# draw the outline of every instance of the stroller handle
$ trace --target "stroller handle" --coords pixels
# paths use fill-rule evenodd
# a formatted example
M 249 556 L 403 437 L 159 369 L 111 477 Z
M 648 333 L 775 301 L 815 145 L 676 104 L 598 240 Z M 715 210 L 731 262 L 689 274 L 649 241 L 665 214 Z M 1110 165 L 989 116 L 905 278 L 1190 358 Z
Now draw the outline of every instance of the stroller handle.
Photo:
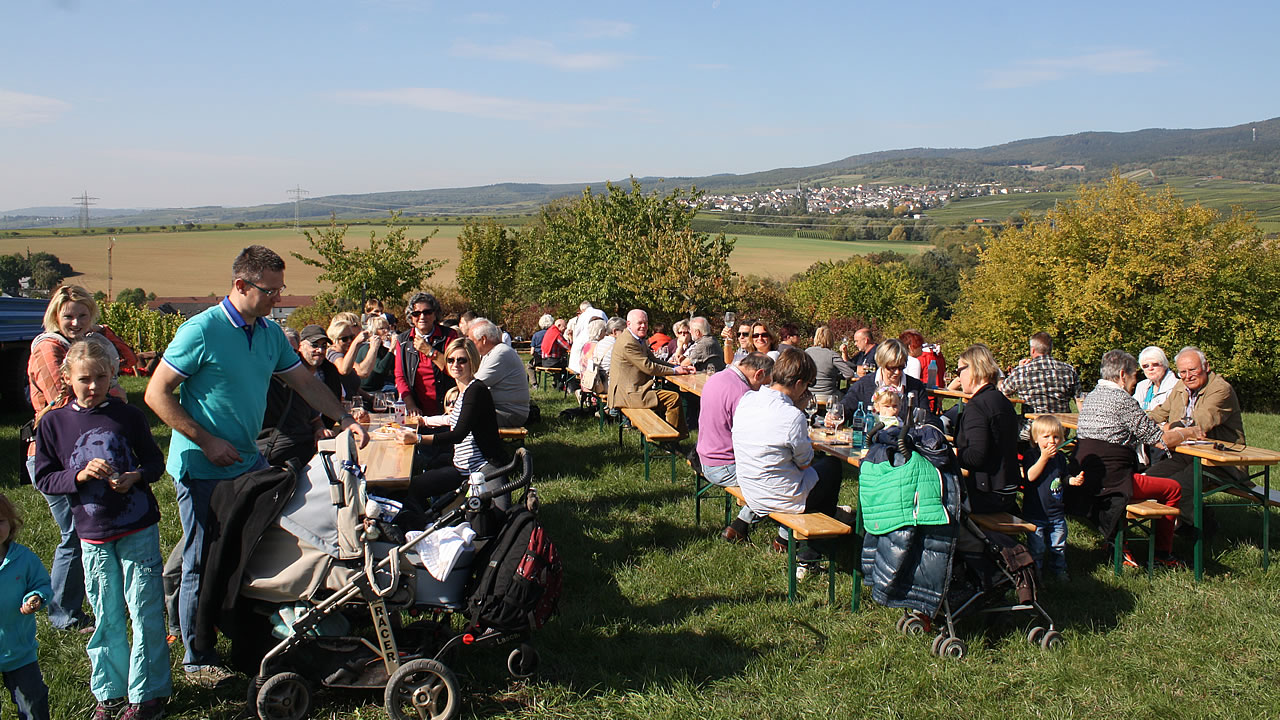
M 495 488 L 480 493 L 479 498 L 485 500 L 506 494 L 529 485 L 532 479 L 532 461 L 527 449 L 522 447 L 517 449 L 511 462 L 505 466 L 485 472 L 485 479 L 490 480 L 501 477 L 509 477 L 519 466 L 521 471 L 519 478 Z

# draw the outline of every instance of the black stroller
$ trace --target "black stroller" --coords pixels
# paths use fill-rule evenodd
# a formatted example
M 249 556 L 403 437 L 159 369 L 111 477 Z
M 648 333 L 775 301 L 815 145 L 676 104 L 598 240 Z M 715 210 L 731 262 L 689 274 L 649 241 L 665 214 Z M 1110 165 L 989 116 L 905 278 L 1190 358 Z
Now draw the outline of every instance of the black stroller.
M 492 627 L 484 622 L 453 623 L 453 615 L 464 615 L 476 586 L 509 521 L 523 511 L 536 512 L 537 495 L 531 486 L 531 462 L 527 449 L 519 448 L 510 464 L 486 473 L 485 491 L 466 495 L 466 486 L 435 504 L 421 533 L 403 537 L 397 527 L 383 520 L 379 504 L 368 499 L 353 440 L 345 433 L 336 439 L 336 451 L 321 451 L 298 477 L 296 488 L 273 525 L 259 537 L 243 573 L 235 614 L 223 613 L 219 626 L 233 640 L 233 657 L 254 676 L 249 688 L 248 706 L 261 720 L 300 720 L 308 715 L 313 687 L 381 690 L 389 717 L 449 720 L 460 712 L 458 682 L 444 660 L 461 648 L 511 646 L 506 665 L 510 675 L 521 679 L 534 673 L 539 658 L 527 639 L 548 614 L 523 620 L 523 626 Z M 439 581 L 426 569 L 424 538 L 448 530 L 465 535 L 457 525 L 467 519 L 476 530 L 476 540 L 456 555 L 447 577 Z M 493 501 L 521 488 L 528 488 L 510 513 L 495 509 Z M 234 649 L 241 642 L 256 646 L 248 653 Z M 558 598 L 559 567 L 557 559 L 555 594 Z M 503 484 L 502 479 L 517 473 L 517 479 Z
M 1063 644 L 1063 638 L 1036 598 L 1035 567 L 1028 551 L 1007 535 L 980 526 L 964 503 L 954 452 L 939 428 L 922 423 L 912 427 L 910 420 L 905 428 L 875 429 L 860 471 L 860 504 L 865 530 L 862 558 L 864 584 L 871 586 L 873 599 L 879 604 L 905 609 L 896 626 L 906 636 L 937 632 L 930 649 L 937 656 L 963 658 L 969 650 L 955 628 L 959 619 L 982 614 L 1031 613 L 1036 620 L 1026 639 L 1047 650 Z M 1010 590 L 1017 592 L 1017 601 L 1009 601 Z

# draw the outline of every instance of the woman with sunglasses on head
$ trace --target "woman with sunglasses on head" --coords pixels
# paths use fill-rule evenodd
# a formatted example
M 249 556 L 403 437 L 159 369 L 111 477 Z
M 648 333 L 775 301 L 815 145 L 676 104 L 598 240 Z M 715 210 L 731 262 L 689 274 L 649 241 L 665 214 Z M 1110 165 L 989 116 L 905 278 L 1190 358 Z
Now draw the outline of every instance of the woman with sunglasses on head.
M 1012 404 L 996 385 L 1001 371 L 991 352 L 985 345 L 975 344 L 964 351 L 956 362 L 962 391 L 971 396 L 964 406 L 955 435 L 955 446 L 971 511 L 977 513 L 1011 512 L 1016 506 L 1016 495 L 1022 476 L 1017 447 L 1021 422 Z
M 438 323 L 441 308 L 434 294 L 419 292 L 412 295 L 405 311 L 411 327 L 397 337 L 394 375 L 396 388 L 410 413 L 418 415 L 435 415 L 441 413 L 443 395 L 455 382 L 446 372 L 443 351 L 447 344 L 458 338 L 457 331 Z
M 870 412 L 873 405 L 873 397 L 878 389 L 888 387 L 898 391 L 902 400 L 899 404 L 898 417 L 905 421 L 910 411 L 915 408 L 922 409 L 928 419 L 933 420 L 929 408 L 926 387 L 921 381 L 905 374 L 909 353 L 904 344 L 896 339 L 886 339 L 877 346 L 875 355 L 876 371 L 865 375 L 852 384 L 841 402 L 845 409 L 845 417 L 850 419 L 860 404 L 865 412 Z
M 449 374 L 455 382 L 459 393 L 448 414 L 424 418 L 424 432 L 415 438 L 419 444 L 453 447 L 452 464 L 431 468 L 411 479 L 409 492 L 412 499 L 424 505 L 433 497 L 456 490 L 470 475 L 488 465 L 499 466 L 508 461 L 499 436 L 496 410 L 490 390 L 481 382 L 475 380 L 475 371 L 481 359 L 478 349 L 471 339 L 457 338 L 449 343 L 442 354 Z
M 339 374 L 342 391 L 342 399 L 348 400 L 361 395 L 361 378 L 369 372 L 376 357 L 370 357 L 366 352 L 364 364 L 359 362 L 359 349 L 368 343 L 371 333 L 362 329 L 358 317 L 353 313 L 343 312 L 335 315 L 331 320 L 326 332 L 331 344 L 325 357 L 336 367 Z M 362 368 L 361 364 L 369 367 Z M 362 376 L 361 369 L 365 371 Z

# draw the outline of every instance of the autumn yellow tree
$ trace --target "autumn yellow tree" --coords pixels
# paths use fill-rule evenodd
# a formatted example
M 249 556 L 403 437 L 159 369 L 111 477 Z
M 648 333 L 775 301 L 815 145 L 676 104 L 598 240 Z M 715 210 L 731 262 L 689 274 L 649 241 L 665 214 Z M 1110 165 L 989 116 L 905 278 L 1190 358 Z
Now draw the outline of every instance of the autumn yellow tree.
M 1147 345 L 1157 345 L 1171 356 L 1186 344 L 1202 347 L 1217 370 L 1235 385 L 1245 403 L 1271 407 L 1280 397 L 1280 355 L 1270 349 L 1280 331 L 1280 252 L 1246 214 L 1234 213 L 1225 218 L 1210 208 L 1182 202 L 1169 189 L 1150 195 L 1134 182 L 1115 177 L 1103 185 L 1082 187 L 1076 197 L 1038 219 L 1029 219 L 992 239 L 981 253 L 979 266 L 962 282 L 961 294 L 947 330 L 956 345 L 985 341 L 1005 364 L 1026 355 L 1028 335 L 1045 330 L 1056 340 L 1056 355 L 1095 379 L 1101 353 L 1117 347 L 1135 354 Z

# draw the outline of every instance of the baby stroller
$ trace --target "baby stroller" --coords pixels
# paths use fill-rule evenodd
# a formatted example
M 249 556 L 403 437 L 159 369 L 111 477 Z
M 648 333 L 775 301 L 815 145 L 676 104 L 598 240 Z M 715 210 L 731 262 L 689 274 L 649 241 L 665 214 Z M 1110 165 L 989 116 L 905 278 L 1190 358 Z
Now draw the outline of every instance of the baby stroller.
M 244 568 L 235 610 L 222 613 L 219 626 L 233 641 L 233 659 L 254 676 L 249 688 L 249 706 L 261 720 L 302 720 L 310 708 L 312 688 L 381 689 L 389 717 L 449 720 L 460 712 L 458 681 L 444 661 L 450 653 L 466 648 L 512 646 L 506 665 L 513 677 L 529 677 L 537 666 L 537 655 L 527 638 L 553 611 L 559 591 L 559 564 L 550 546 L 556 588 L 542 599 L 551 606 L 539 615 L 530 614 L 498 627 L 468 605 L 490 559 L 496 563 L 510 524 L 532 522 L 533 532 L 544 538 L 531 516 L 537 509 L 536 491 L 531 488 L 531 462 L 527 449 L 518 449 L 511 464 L 485 473 L 485 490 L 467 492 L 466 486 L 436 502 L 425 514 L 427 521 L 421 533 L 404 533 L 386 520 L 385 507 L 367 497 L 353 439 L 346 433 L 337 437 L 334 450 L 322 449 L 296 480 L 296 486 L 275 522 L 260 535 Z M 454 562 L 441 581 L 424 567 L 451 553 Z M 495 500 L 528 487 L 517 506 L 506 512 L 496 509 Z M 460 524 L 466 519 L 476 531 L 475 543 L 468 545 Z M 457 631 L 453 615 L 469 617 Z M 405 622 L 402 613 L 418 619 Z
M 1034 564 L 1025 548 L 1006 535 L 982 529 L 970 515 L 964 501 L 955 456 L 940 429 L 924 422 L 913 427 L 910 418 L 905 428 L 873 429 L 868 452 L 860 468 L 860 510 L 865 530 L 861 561 L 864 580 L 877 604 L 905 609 L 896 626 L 905 635 L 921 635 L 937 629 L 930 651 L 937 656 L 963 658 L 968 647 L 956 632 L 956 622 L 971 615 L 1029 612 L 1037 619 L 1027 640 L 1048 650 L 1064 642 L 1054 623 L 1037 601 Z M 1010 590 L 1017 590 L 1017 601 L 1008 601 Z

